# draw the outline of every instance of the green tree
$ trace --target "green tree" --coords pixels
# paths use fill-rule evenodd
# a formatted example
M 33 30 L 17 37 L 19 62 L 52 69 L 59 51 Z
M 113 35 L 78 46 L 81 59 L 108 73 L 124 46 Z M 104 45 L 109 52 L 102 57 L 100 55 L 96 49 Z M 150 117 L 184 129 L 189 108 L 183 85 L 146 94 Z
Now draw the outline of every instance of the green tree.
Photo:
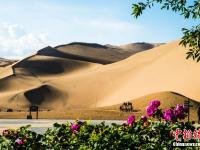
M 200 0 L 193 0 L 195 1 L 189 0 L 191 1 L 183 0 L 145 0 L 145 2 L 141 2 L 132 5 L 132 15 L 137 18 L 137 17 L 141 15 L 145 9 L 150 8 L 152 8 L 155 4 L 159 4 L 161 9 L 164 9 L 171 10 L 176 13 L 178 13 L 184 17 L 185 19 L 189 19 L 192 18 L 192 19 L 200 21 Z M 183 47 L 189 46 L 186 59 L 192 58 L 192 59 L 197 61 L 198 63 L 200 60 L 200 24 L 199 24 L 195 26 L 194 26 L 190 29 L 182 28 L 183 36 L 181 40 L 180 45 L 185 46 Z

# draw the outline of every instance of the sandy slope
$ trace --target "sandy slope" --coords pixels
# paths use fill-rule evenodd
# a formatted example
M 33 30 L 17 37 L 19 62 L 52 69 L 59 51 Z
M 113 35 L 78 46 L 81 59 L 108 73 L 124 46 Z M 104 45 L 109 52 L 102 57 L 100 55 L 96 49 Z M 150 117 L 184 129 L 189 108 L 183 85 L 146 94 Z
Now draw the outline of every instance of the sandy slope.
M 146 114 L 146 108 L 149 104 L 151 100 L 160 100 L 161 104 L 160 108 L 164 109 L 163 110 L 167 109 L 171 107 L 175 107 L 178 104 L 183 104 L 185 103 L 183 102 L 188 100 L 188 98 L 184 96 L 177 93 L 172 92 L 168 91 L 164 92 L 159 92 L 147 95 L 131 100 L 130 102 L 132 102 L 134 112 L 133 112 L 136 117 L 139 118 L 141 117 L 139 116 Z M 197 111 L 198 113 L 199 102 L 198 102 L 191 100 L 190 101 L 190 105 L 192 105 L 192 107 L 190 107 L 190 113 L 189 115 L 191 120 L 197 121 L 198 120 Z M 118 105 L 109 106 L 101 108 L 101 109 L 106 110 L 115 110 L 115 111 L 119 110 L 119 108 L 121 104 L 116 104 Z M 125 119 L 127 118 L 122 118 Z
M 200 80 L 198 80 L 200 75 L 200 64 L 193 61 L 184 59 L 186 50 L 178 45 L 178 41 L 171 43 L 154 48 L 151 50 L 138 53 L 124 60 L 108 65 L 103 65 L 77 60 L 72 60 L 68 58 L 54 57 L 52 55 L 45 56 L 45 54 L 41 55 L 34 55 L 14 65 L 13 67 L 16 74 L 0 80 L 0 105 L 6 107 L 11 106 L 14 108 L 24 108 L 31 104 L 41 105 L 39 107 L 61 110 L 67 108 L 92 108 L 112 106 L 150 94 L 165 91 L 170 91 L 175 92 L 200 102 Z M 144 97 L 140 100 L 143 104 Z
M 0 59 L 0 79 L 13 74 L 13 72 L 11 66 L 18 61 L 16 60 L 12 60 L 1 58 Z
M 5 59 L 0 57 L 0 68 L 3 67 L 5 67 L 12 64 L 16 62 L 18 60 L 13 60 Z

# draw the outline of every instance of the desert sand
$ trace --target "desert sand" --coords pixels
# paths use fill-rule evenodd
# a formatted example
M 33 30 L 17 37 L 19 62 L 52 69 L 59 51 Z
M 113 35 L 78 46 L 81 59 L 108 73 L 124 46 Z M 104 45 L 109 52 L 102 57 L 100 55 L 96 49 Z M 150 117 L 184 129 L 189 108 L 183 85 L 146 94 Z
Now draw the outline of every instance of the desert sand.
M 125 46 L 117 48 L 107 48 L 111 46 L 91 45 L 75 44 L 59 46 L 54 48 L 48 47 L 40 51 L 36 54 L 22 60 L 12 65 L 1 69 L 0 80 L 0 106 L 2 110 L 9 108 L 20 110 L 25 110 L 31 105 L 38 105 L 40 109 L 46 109 L 58 112 L 70 112 L 86 110 L 93 110 L 108 111 L 112 110 L 119 114 L 119 105 L 126 101 L 131 101 L 138 115 L 144 113 L 146 104 L 153 99 L 160 99 L 164 108 L 173 106 L 190 98 L 192 102 L 195 106 L 192 111 L 196 111 L 200 97 L 200 80 L 198 80 L 200 75 L 200 64 L 193 61 L 185 59 L 187 50 L 179 45 L 179 41 L 175 41 L 170 43 L 158 46 L 147 51 L 140 51 L 129 57 L 127 54 L 120 57 L 119 53 L 126 53 L 121 51 Z M 108 55 L 104 52 L 106 48 L 113 51 Z M 126 51 L 128 52 L 131 50 L 127 48 Z M 103 119 L 103 113 L 101 117 Z
M 0 68 L 3 67 L 5 67 L 14 63 L 18 61 L 17 60 L 13 60 L 5 59 L 0 57 Z

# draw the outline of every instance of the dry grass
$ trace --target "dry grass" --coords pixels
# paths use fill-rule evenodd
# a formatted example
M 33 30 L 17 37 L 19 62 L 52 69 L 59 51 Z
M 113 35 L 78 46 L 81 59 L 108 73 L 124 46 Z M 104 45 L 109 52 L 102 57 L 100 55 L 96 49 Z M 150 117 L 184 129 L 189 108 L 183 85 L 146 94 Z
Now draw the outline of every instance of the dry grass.
M 127 113 L 118 111 L 108 110 L 90 110 L 76 109 L 74 110 L 69 110 L 65 112 L 51 111 L 45 111 L 39 112 L 39 119 L 76 119 L 93 120 L 126 120 L 129 115 L 133 113 Z M 26 119 L 26 116 L 30 113 L 28 112 L 0 112 L 0 119 Z M 34 111 L 32 114 L 33 118 L 35 118 L 36 114 Z
M 93 120 L 126 120 L 129 115 L 135 115 L 138 120 L 142 114 L 143 115 L 145 114 L 145 110 L 140 111 L 136 110 L 132 112 L 122 112 L 117 109 L 107 109 L 103 108 L 105 109 L 69 109 L 66 111 L 60 112 L 62 111 L 40 111 L 39 114 L 39 119 L 74 119 Z M 26 116 L 30 113 L 28 112 L 0 112 L 0 119 L 26 119 Z M 193 121 L 197 121 L 197 107 L 195 106 L 190 109 L 190 120 Z M 37 113 L 33 112 L 32 113 L 33 118 L 35 118 Z

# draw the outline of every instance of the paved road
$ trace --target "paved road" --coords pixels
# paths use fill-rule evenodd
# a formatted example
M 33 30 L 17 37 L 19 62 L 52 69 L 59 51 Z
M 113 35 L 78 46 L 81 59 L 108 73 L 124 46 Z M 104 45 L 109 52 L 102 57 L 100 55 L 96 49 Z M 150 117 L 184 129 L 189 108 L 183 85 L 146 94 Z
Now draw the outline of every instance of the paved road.
M 51 128 L 55 122 L 61 123 L 65 123 L 67 121 L 74 122 L 74 120 L 65 120 L 43 119 L 34 120 L 20 119 L 0 119 L 0 132 L 1 132 L 6 129 L 11 128 L 18 128 L 22 126 L 31 125 L 31 130 L 35 131 L 39 133 L 42 133 L 49 128 Z M 112 123 L 122 124 L 126 122 L 126 121 L 109 120 L 105 120 L 105 124 L 110 125 Z M 102 120 L 92 120 L 91 123 L 93 124 L 97 124 L 102 122 Z

